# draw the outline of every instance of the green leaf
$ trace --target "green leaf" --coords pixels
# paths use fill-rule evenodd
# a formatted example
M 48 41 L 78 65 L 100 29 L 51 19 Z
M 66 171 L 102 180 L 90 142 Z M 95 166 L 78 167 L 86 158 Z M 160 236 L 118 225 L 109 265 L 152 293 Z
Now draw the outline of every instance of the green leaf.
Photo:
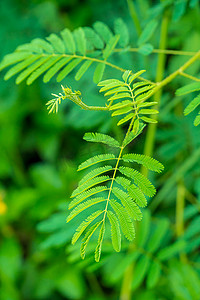
M 47 71 L 43 78 L 43 80 L 46 84 L 58 71 L 60 71 L 62 67 L 66 65 L 71 59 L 72 61 L 72 57 L 65 57 L 60 60 L 52 67 Z
M 44 40 L 39 38 L 35 38 L 37 39 L 32 40 L 31 44 L 35 45 L 39 47 L 47 53 L 51 54 L 55 51 L 54 50 L 51 44 Z
M 6 55 L 3 59 L 0 64 L 0 71 L 6 67 L 16 63 L 20 61 L 24 60 L 31 56 L 32 56 L 32 52 L 13 52 L 13 53 Z
M 106 96 L 117 93 L 122 92 L 129 92 L 128 88 L 124 86 L 125 87 L 120 87 L 114 88 L 105 93 L 104 96 Z
M 138 105 L 137 105 L 139 108 L 144 107 L 148 107 L 154 105 L 158 104 L 156 103 L 158 102 L 144 102 L 142 103 L 138 103 Z
M 112 243 L 113 247 L 116 252 L 120 252 L 121 248 L 121 236 L 120 229 L 117 217 L 116 216 L 112 211 L 107 211 L 107 215 L 110 222 L 111 228 L 111 233 Z
M 95 261 L 98 262 L 99 262 L 101 254 L 102 243 L 103 241 L 105 230 L 105 222 L 103 222 L 102 226 L 101 226 L 99 234 L 97 248 L 96 246 L 95 253 Z
M 102 79 L 105 68 L 105 64 L 102 62 L 103 63 L 98 63 L 95 70 L 93 78 L 94 83 L 98 84 L 99 80 L 100 82 L 101 80 Z
M 103 87 L 109 86 L 113 84 L 123 85 L 122 86 L 124 85 L 124 82 L 116 79 L 108 79 L 106 80 L 100 81 L 98 84 L 98 86 L 105 86 Z M 110 90 L 110 87 L 109 88 Z
M 65 53 L 65 46 L 62 40 L 55 34 L 51 34 L 48 38 L 47 36 L 47 39 L 52 45 L 56 52 L 61 53 L 61 54 Z
M 134 270 L 134 274 L 132 284 L 132 289 L 134 290 L 138 287 L 139 287 L 145 277 L 145 276 L 148 271 L 149 266 L 150 262 L 150 258 L 144 254 L 138 261 L 135 266 Z
M 75 43 L 76 41 L 77 50 L 80 54 L 85 55 L 86 51 L 86 42 L 84 30 L 80 27 L 74 31 Z
M 33 43 L 29 43 L 21 45 L 16 48 L 16 51 L 21 51 L 19 52 L 23 51 L 21 52 L 26 51 L 28 52 L 31 51 L 33 55 L 34 54 L 42 54 L 43 52 L 42 48 L 37 46 L 38 45 L 34 45 Z
M 129 112 L 133 111 L 133 107 L 129 106 L 130 107 L 125 107 L 121 109 L 115 110 L 112 114 L 111 116 L 116 116 L 128 113 Z
M 107 43 L 108 43 L 113 36 L 113 34 L 107 25 L 102 22 L 96 21 L 98 22 L 95 22 L 93 26 L 95 30 L 99 35 L 102 39 L 103 40 Z
M 99 198 L 93 198 L 82 203 L 78 205 L 72 210 L 67 219 L 67 222 L 71 221 L 71 220 L 84 210 L 94 205 L 105 201 L 105 199 L 101 197 L 97 197 Z
M 132 133 L 135 134 L 138 132 L 140 124 L 138 117 L 134 122 L 133 124 Z
M 116 87 L 120 87 L 124 85 L 124 83 L 116 80 L 114 81 L 113 82 L 102 87 L 99 92 L 103 92 L 109 90 L 110 90 Z M 125 94 L 129 95 L 128 93 Z M 121 94 L 120 92 L 119 94 Z
M 41 57 L 41 58 L 31 65 L 21 73 L 19 75 L 16 79 L 16 83 L 18 84 L 26 78 L 42 65 L 49 60 L 50 57 Z
M 200 112 L 199 112 L 194 121 L 194 125 L 197 126 L 200 124 Z
M 122 19 L 120 18 L 119 18 L 115 20 L 114 25 L 114 30 L 116 35 L 120 35 L 119 44 L 122 47 L 126 47 L 128 45 L 129 41 L 129 34 L 128 29 L 126 25 Z
M 109 110 L 114 110 L 123 108 L 127 106 L 128 105 L 133 105 L 133 102 L 129 100 L 125 100 L 121 102 L 116 104 L 112 105 Z
M 83 259 L 85 258 L 85 254 L 86 248 L 88 244 L 90 239 L 96 230 L 102 222 L 103 221 L 100 221 L 98 222 L 91 227 L 90 228 L 87 232 L 82 240 L 82 242 L 80 250 L 81 254 L 81 258 Z
M 78 186 L 80 186 L 86 182 L 94 178 L 95 177 L 100 175 L 113 169 L 113 167 L 111 166 L 102 166 L 104 167 L 100 167 L 93 170 L 84 176 L 79 183 Z
M 162 261 L 167 260 L 175 256 L 181 252 L 184 251 L 186 244 L 187 243 L 183 240 L 178 240 L 178 241 L 171 245 L 166 247 L 165 248 L 160 250 L 157 255 L 158 259 Z
M 158 110 L 152 109 L 141 109 L 139 112 L 139 114 L 150 114 L 148 115 L 157 114 L 159 113 Z
M 173 21 L 177 21 L 182 17 L 185 12 L 187 5 L 187 1 L 185 0 L 175 0 L 174 3 L 173 15 L 172 17 Z
M 84 30 L 86 39 L 94 48 L 99 49 L 103 49 L 104 47 L 104 43 L 100 36 L 91 28 L 89 27 L 85 27 L 83 28 Z
M 196 107 L 200 105 L 200 93 L 198 96 L 193 99 L 185 109 L 184 111 L 184 115 L 187 115 L 193 111 Z
M 78 170 L 79 171 L 91 166 L 97 163 L 109 160 L 117 159 L 116 158 L 113 154 L 100 154 L 102 155 L 97 155 L 93 157 L 90 158 L 84 162 L 79 165 Z
M 151 44 L 147 43 L 148 44 L 145 44 L 139 47 L 138 52 L 143 55 L 146 56 L 152 53 L 152 52 L 154 48 Z
M 113 187 L 112 191 L 115 196 L 120 200 L 122 204 L 125 208 L 128 213 L 129 213 L 130 217 L 134 219 L 135 220 L 141 220 L 142 218 L 142 214 L 140 210 L 134 202 L 132 198 L 124 191 L 117 187 Z
M 148 123 L 157 123 L 158 121 L 154 119 L 143 116 L 139 118 Z
M 159 263 L 155 261 L 154 260 L 151 264 L 151 265 L 148 272 L 147 279 L 147 288 L 151 289 L 156 286 L 157 283 L 160 277 L 161 273 L 161 267 Z
M 169 228 L 169 221 L 165 219 L 160 219 L 162 220 L 159 220 L 156 228 L 153 234 L 149 240 L 147 247 L 147 250 L 152 253 L 153 253 L 159 248 L 166 233 Z
M 150 21 L 145 27 L 143 31 L 138 40 L 138 44 L 139 46 L 145 43 L 150 39 L 154 32 L 158 24 L 158 21 L 157 21 L 154 19 Z
M 107 145 L 112 147 L 116 147 L 119 148 L 120 146 L 119 142 L 113 138 L 108 135 L 103 134 L 99 133 L 85 133 L 84 137 L 82 138 L 85 140 L 91 142 L 103 143 Z
M 150 157 L 145 155 L 135 154 L 124 154 L 122 158 L 125 162 L 136 162 L 143 165 L 144 166 L 148 169 L 159 173 L 163 171 L 164 170 L 164 166 L 161 163 L 154 159 Z
M 131 70 L 127 70 L 123 73 L 122 77 L 124 81 L 124 82 L 128 82 L 127 81 L 131 73 Z
M 41 75 L 46 71 L 59 60 L 60 60 L 60 57 L 50 57 L 47 62 L 46 62 L 40 67 L 30 75 L 30 76 L 27 80 L 27 85 L 30 85 L 32 83 Z
M 142 74 L 147 71 L 145 70 L 141 70 L 137 72 L 129 77 L 129 84 L 130 84 L 137 78 Z
M 128 177 L 129 177 L 135 180 L 134 181 L 143 192 L 145 194 L 150 197 L 154 195 L 155 195 L 156 191 L 155 187 L 152 184 L 145 176 L 136 170 L 132 169 L 132 168 L 120 166 L 119 169 L 120 172 Z
M 105 48 L 103 52 L 103 57 L 106 61 L 107 59 L 112 53 L 114 49 L 117 44 L 118 41 L 120 37 L 121 36 L 117 35 L 112 37 L 111 38 L 108 43 L 107 43 Z
M 185 95 L 192 92 L 200 90 L 200 82 L 197 82 L 193 83 L 186 85 L 185 86 L 180 88 L 177 90 L 176 91 L 176 95 L 181 96 L 181 95 Z
M 150 90 L 151 89 L 156 86 L 152 84 L 153 85 L 146 85 L 143 87 L 139 88 L 134 92 L 135 96 L 139 96 L 138 95 Z M 138 100 L 138 97 L 137 98 Z
M 117 176 L 119 177 L 116 177 L 115 181 L 119 184 L 126 189 L 128 189 L 129 185 L 130 187 L 131 181 L 124 177 Z
M 32 64 L 35 61 L 42 56 L 38 55 L 32 55 L 32 56 L 26 59 L 22 62 L 19 63 L 10 69 L 9 70 L 5 75 L 4 78 L 4 80 L 7 80 L 21 71 Z
M 77 80 L 77 81 L 81 79 L 81 78 L 85 73 L 88 69 L 92 63 L 92 61 L 88 60 L 86 61 L 85 61 L 77 72 L 75 76 L 75 80 Z
M 127 189 L 129 194 L 135 201 L 140 207 L 145 207 L 147 205 L 147 201 L 143 193 L 138 187 L 133 184 L 131 184 Z
M 87 182 L 86 182 L 80 186 L 77 187 L 73 192 L 71 197 L 75 197 L 85 191 L 93 187 L 94 186 L 107 181 L 111 180 L 109 176 L 99 176 L 97 177 L 96 177 Z
M 63 39 L 65 45 L 69 53 L 70 53 L 74 54 L 76 51 L 75 41 L 74 40 L 73 35 L 70 30 L 66 28 L 66 30 L 65 28 L 62 32 L 61 30 L 61 35 Z
M 123 124 L 131 119 L 135 116 L 135 113 L 131 113 L 127 115 L 118 122 L 117 125 L 118 126 L 122 124 Z
M 82 61 L 82 58 L 77 58 L 75 59 L 71 62 L 58 74 L 57 79 L 58 82 L 62 81 L 78 64 Z
M 86 199 L 92 196 L 105 191 L 108 190 L 108 187 L 104 186 L 98 186 L 93 188 L 92 188 L 83 192 L 73 199 L 69 204 L 68 209 L 71 209 Z
M 123 147 L 125 147 L 129 144 L 140 134 L 141 134 L 146 125 L 140 124 L 140 126 L 138 132 L 135 133 L 131 132 L 126 136 L 123 142 Z
M 82 222 L 78 227 L 76 230 L 76 231 L 72 238 L 72 244 L 74 245 L 79 238 L 85 230 L 99 215 L 103 213 L 103 211 L 99 210 L 95 212 L 94 213 L 87 217 L 87 219 Z
M 111 101 L 121 99 L 125 98 L 124 99 L 128 98 L 132 98 L 130 94 L 128 93 L 119 93 L 115 95 L 114 95 L 107 100 L 107 101 Z M 102 87 L 101 91 L 103 89 Z
M 114 200 L 112 200 L 111 198 L 110 203 L 113 209 L 117 215 L 117 216 L 119 220 L 122 231 L 125 237 L 130 241 L 132 241 L 135 237 L 135 231 L 133 223 L 128 213 L 125 208 Z

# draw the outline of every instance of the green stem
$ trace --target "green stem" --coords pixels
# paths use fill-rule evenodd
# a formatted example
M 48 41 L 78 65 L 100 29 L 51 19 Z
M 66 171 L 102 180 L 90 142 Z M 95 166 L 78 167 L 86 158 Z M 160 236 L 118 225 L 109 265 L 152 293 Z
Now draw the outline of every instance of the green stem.
M 154 145 L 155 135 L 157 127 L 157 123 L 153 123 L 151 124 L 150 124 L 147 130 L 147 133 L 145 141 L 144 152 L 145 155 L 151 156 L 153 151 Z M 164 49 L 166 48 L 167 38 L 168 25 L 169 21 L 168 13 L 164 15 L 161 26 L 160 41 L 160 49 Z M 164 53 L 160 53 L 158 57 L 158 61 L 156 75 L 156 82 L 160 82 L 163 78 L 164 74 L 164 70 L 166 57 Z M 153 101 L 157 102 L 157 107 L 154 108 L 158 110 L 159 110 L 161 95 L 162 97 L 162 87 L 160 83 L 160 87 L 158 90 L 154 95 L 154 99 Z M 148 176 L 148 169 L 143 167 L 142 166 L 141 172 L 146 176 Z M 157 120 L 158 116 L 152 116 Z
M 182 51 L 178 50 L 164 49 L 154 49 L 153 48 L 152 53 L 159 54 L 173 55 L 188 56 L 192 56 L 196 54 L 196 52 L 194 51 Z M 126 50 L 128 51 L 126 52 L 139 52 L 140 48 L 130 48 Z M 115 51 L 113 52 L 120 52 L 125 50 L 122 48 L 118 48 L 113 50 Z
M 176 206 L 176 225 L 175 223 L 176 229 L 176 234 L 178 238 L 182 236 L 184 232 L 184 214 L 185 196 L 185 188 L 184 184 L 182 180 L 180 180 L 177 185 L 177 189 Z M 186 262 L 187 262 L 187 257 L 185 253 L 181 253 L 180 256 L 180 258 L 183 263 Z
M 141 25 L 140 27 L 140 22 L 137 15 L 137 11 L 136 13 L 134 2 L 131 0 L 127 0 L 128 7 L 130 14 L 135 26 L 135 27 L 138 35 L 139 37 L 142 32 Z
M 74 54 L 43 54 L 40 56 L 45 57 L 49 57 L 55 56 L 64 57 L 75 58 L 79 58 L 83 60 L 87 60 L 95 62 L 104 64 L 119 71 L 124 73 L 127 70 L 120 67 L 105 60 L 103 60 L 87 56 L 83 56 Z M 152 83 L 151 81 L 140 76 L 139 75 L 138 79 L 144 81 L 151 83 Z M 133 74 L 135 73 L 131 72 L 132 75 L 135 75 Z
M 134 268 L 134 263 L 131 263 L 127 268 L 123 278 L 122 286 L 120 296 L 120 300 L 131 300 L 131 288 L 132 276 Z
M 182 72 L 181 71 L 180 75 L 187 78 L 192 80 L 195 81 L 200 82 L 200 79 L 186 73 Z
M 180 237 L 184 232 L 184 208 L 185 194 L 185 190 L 184 185 L 182 181 L 179 181 L 177 187 L 176 207 L 176 233 L 177 237 Z

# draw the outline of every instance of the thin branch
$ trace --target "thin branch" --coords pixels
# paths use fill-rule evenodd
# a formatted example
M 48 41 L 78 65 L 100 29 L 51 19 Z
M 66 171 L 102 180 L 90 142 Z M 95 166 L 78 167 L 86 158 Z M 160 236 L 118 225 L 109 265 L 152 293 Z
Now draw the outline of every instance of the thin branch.
M 152 52 L 153 53 L 159 54 L 174 55 L 188 56 L 192 56 L 196 54 L 198 52 L 190 51 L 182 51 L 178 50 L 164 49 L 153 49 Z M 125 51 L 129 52 L 139 52 L 140 48 L 130 48 Z M 121 52 L 125 50 L 122 48 L 117 48 L 119 49 L 114 49 L 114 52 Z
M 180 76 L 182 76 L 190 79 L 194 81 L 200 82 L 200 79 L 188 74 L 184 72 L 180 72 Z

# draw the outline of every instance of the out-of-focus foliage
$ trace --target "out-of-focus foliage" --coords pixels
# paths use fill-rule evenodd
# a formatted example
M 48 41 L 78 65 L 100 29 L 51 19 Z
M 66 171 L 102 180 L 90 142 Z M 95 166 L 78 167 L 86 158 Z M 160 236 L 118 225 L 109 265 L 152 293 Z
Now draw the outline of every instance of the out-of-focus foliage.
M 191 83 L 189 78 L 178 77 L 163 90 L 154 157 L 159 159 L 165 166 L 165 173 L 158 177 L 152 174 L 150 179 L 158 189 L 158 194 L 152 201 L 143 219 L 136 228 L 137 236 L 132 251 L 124 240 L 121 253 L 113 253 L 112 246 L 108 234 L 100 263 L 95 263 L 92 255 L 94 245 L 88 246 L 87 257 L 84 261 L 80 261 L 79 244 L 72 246 L 70 241 L 76 227 L 76 219 L 66 225 L 67 209 L 71 193 L 80 179 L 76 169 L 79 164 L 90 156 L 97 155 L 102 148 L 95 144 L 82 142 L 82 137 L 86 130 L 114 133 L 120 140 L 123 132 L 116 125 L 117 121 L 107 118 L 107 112 L 93 112 L 81 110 L 71 103 L 64 103 L 58 115 L 47 115 L 45 105 L 52 91 L 56 93 L 60 91 L 60 85 L 53 79 L 51 83 L 45 84 L 38 80 L 28 87 L 23 83 L 16 86 L 13 79 L 4 82 L 4 70 L 0 75 L 0 271 L 0 296 L 1 300 L 42 299 L 54 300 L 69 299 L 118 299 L 124 275 L 128 266 L 133 265 L 132 289 L 134 294 L 133 298 L 138 300 L 171 299 L 198 300 L 200 292 L 200 231 L 199 227 L 200 195 L 200 126 L 196 127 L 192 125 L 197 113 L 190 108 L 188 116 L 183 116 L 184 111 L 189 104 L 198 94 L 192 93 L 187 96 L 175 96 L 175 90 Z M 0 5 L 0 25 L 1 59 L 21 44 L 28 43 L 35 38 L 44 38 L 52 33 L 58 33 L 66 27 L 72 30 L 80 26 L 90 26 L 97 21 L 105 22 L 112 29 L 114 21 L 120 17 L 126 24 L 131 35 L 129 41 L 132 47 L 139 47 L 139 53 L 126 52 L 112 56 L 112 62 L 126 69 L 137 70 L 146 69 L 148 78 L 155 80 L 157 55 L 152 53 L 153 49 L 159 47 L 160 22 L 164 10 L 169 9 L 170 21 L 168 32 L 167 48 L 188 51 L 198 51 L 200 42 L 199 34 L 200 30 L 198 1 L 154 1 L 141 0 L 135 1 L 109 1 L 90 0 L 84 1 L 35 1 L 1 0 Z M 98 93 L 92 81 L 93 72 L 89 70 L 77 85 L 74 79 L 75 72 L 63 82 L 81 91 L 88 104 L 104 105 L 104 99 Z M 177 238 L 176 227 L 176 199 L 184 194 L 184 227 L 181 235 Z M 166 76 L 178 68 L 188 59 L 184 56 L 168 55 L 164 76 Z M 138 38 L 138 31 L 130 16 L 133 2 L 137 13 L 141 33 Z M 133 153 L 142 153 L 145 133 L 143 133 L 139 143 L 134 143 L 131 147 Z M 187 70 L 192 76 L 200 77 L 199 60 Z M 120 78 L 121 73 L 109 68 L 106 77 Z M 115 27 L 120 31 L 120 24 Z

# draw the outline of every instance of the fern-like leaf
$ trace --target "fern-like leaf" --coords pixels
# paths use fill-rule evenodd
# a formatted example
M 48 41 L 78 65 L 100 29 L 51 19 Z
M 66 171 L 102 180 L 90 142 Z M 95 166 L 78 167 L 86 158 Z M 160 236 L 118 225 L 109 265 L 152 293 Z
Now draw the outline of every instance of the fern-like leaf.
M 145 155 L 135 154 L 124 154 L 123 157 L 122 157 L 125 162 L 136 162 L 143 165 L 144 166 L 148 169 L 159 173 L 162 172 L 164 168 L 162 164 L 156 160 L 150 157 Z
M 72 196 L 73 197 L 75 197 L 81 193 L 93 187 L 94 186 L 107 181 L 111 180 L 109 176 L 100 176 L 96 177 L 87 182 L 86 182 L 80 186 L 79 186 L 73 191 Z
M 111 166 L 103 166 L 105 167 L 100 167 L 93 170 L 84 176 L 79 183 L 78 186 L 80 186 L 86 182 L 87 182 L 95 177 L 100 175 L 113 169 L 113 167 Z
M 97 248 L 96 246 L 95 253 L 95 261 L 98 262 L 99 262 L 101 254 L 102 243 L 103 241 L 105 230 L 105 222 L 103 222 L 101 227 L 100 230 L 99 234 Z
M 109 189 L 105 186 L 98 186 L 93 188 L 92 188 L 83 192 L 74 198 L 70 203 L 68 208 L 71 209 L 77 205 L 82 202 L 86 199 L 92 196 L 105 191 Z
M 120 32 L 121 36 L 118 34 L 114 35 L 110 29 L 104 24 L 100 22 L 94 23 L 94 30 L 91 28 L 82 28 L 80 27 L 72 32 L 68 29 L 64 29 L 59 35 L 52 33 L 46 40 L 40 39 L 34 39 L 32 42 L 19 46 L 14 53 L 6 56 L 0 64 L 0 70 L 12 65 L 17 64 L 12 68 L 10 69 L 5 78 L 8 79 L 18 73 L 23 71 L 23 75 L 19 74 L 18 83 L 30 76 L 27 82 L 30 84 L 36 80 L 39 76 L 44 74 L 44 82 L 48 82 L 58 71 L 57 81 L 60 82 L 83 61 L 83 63 L 78 71 L 76 75 L 76 80 L 80 79 L 88 69 L 92 63 L 96 64 L 93 80 L 97 83 L 101 80 L 105 70 L 107 60 L 114 52 L 114 50 L 118 43 L 121 45 L 126 44 L 128 35 L 122 32 L 122 27 L 119 31 L 119 24 L 115 26 L 115 33 Z M 123 28 L 126 28 L 125 24 L 121 21 L 117 21 L 122 23 Z M 109 64 L 110 66 L 115 67 L 114 65 Z
M 130 241 L 131 241 L 134 239 L 135 235 L 135 231 L 133 223 L 128 213 L 124 207 L 120 204 L 114 200 L 112 198 L 110 202 L 110 203 L 117 216 L 119 220 L 122 231 L 125 237 Z
M 131 183 L 131 181 L 124 177 L 123 177 L 117 176 L 119 177 L 116 177 L 115 181 L 119 184 L 126 189 L 128 188 Z
M 147 201 L 144 194 L 143 193 L 138 187 L 133 184 L 131 184 L 127 189 L 129 194 L 135 201 L 140 207 L 145 207 L 147 205 Z
M 112 244 L 115 251 L 118 252 L 121 250 L 121 235 L 119 223 L 117 218 L 115 214 L 111 211 L 107 211 L 107 215 L 111 226 L 111 232 Z
M 115 154 L 100 154 L 102 155 L 97 155 L 91 158 L 90 158 L 84 162 L 79 165 L 78 170 L 79 171 L 89 167 L 100 162 L 102 162 L 110 160 L 114 160 L 117 158 L 113 155 Z
M 91 227 L 90 228 L 87 232 L 82 240 L 81 249 L 80 247 L 81 258 L 83 259 L 85 258 L 85 254 L 86 248 L 88 244 L 90 239 L 96 230 L 102 222 L 103 221 L 100 221 L 98 222 Z
M 135 203 L 134 202 L 132 198 L 124 191 L 116 187 L 113 187 L 112 191 L 115 196 L 119 199 L 125 208 L 128 213 L 129 213 L 130 217 L 134 219 L 135 220 L 140 220 L 142 219 L 142 215 L 139 209 Z
M 156 191 L 155 188 L 149 180 L 142 174 L 136 170 L 132 169 L 133 168 L 125 167 L 121 166 L 120 168 L 119 166 L 119 171 L 123 174 L 130 178 L 134 179 L 134 181 L 144 193 L 145 194 L 148 196 L 152 196 L 155 195 Z
M 103 143 L 109 145 L 107 146 L 115 147 L 119 148 L 120 146 L 119 142 L 113 138 L 107 135 L 99 133 L 85 133 L 84 137 L 82 138 L 85 139 L 87 141 L 92 142 Z
M 184 111 L 184 115 L 187 115 L 191 113 L 194 109 L 200 105 L 200 93 L 198 96 L 193 99 L 185 109 Z
M 189 93 L 191 93 L 195 91 L 199 91 L 200 89 L 200 82 L 196 82 L 189 84 L 182 87 L 176 90 L 176 95 L 181 96 L 181 95 L 185 95 Z
M 89 216 L 88 216 L 86 220 L 85 220 L 80 224 L 76 230 L 76 231 L 72 238 L 72 244 L 74 245 L 79 238 L 85 230 L 98 216 L 102 214 L 103 211 L 99 210 L 93 213 Z
M 72 210 L 67 219 L 67 223 L 68 222 L 71 220 L 84 210 L 94 205 L 105 201 L 105 199 L 100 197 L 98 198 L 94 198 L 86 201 L 78 205 Z

